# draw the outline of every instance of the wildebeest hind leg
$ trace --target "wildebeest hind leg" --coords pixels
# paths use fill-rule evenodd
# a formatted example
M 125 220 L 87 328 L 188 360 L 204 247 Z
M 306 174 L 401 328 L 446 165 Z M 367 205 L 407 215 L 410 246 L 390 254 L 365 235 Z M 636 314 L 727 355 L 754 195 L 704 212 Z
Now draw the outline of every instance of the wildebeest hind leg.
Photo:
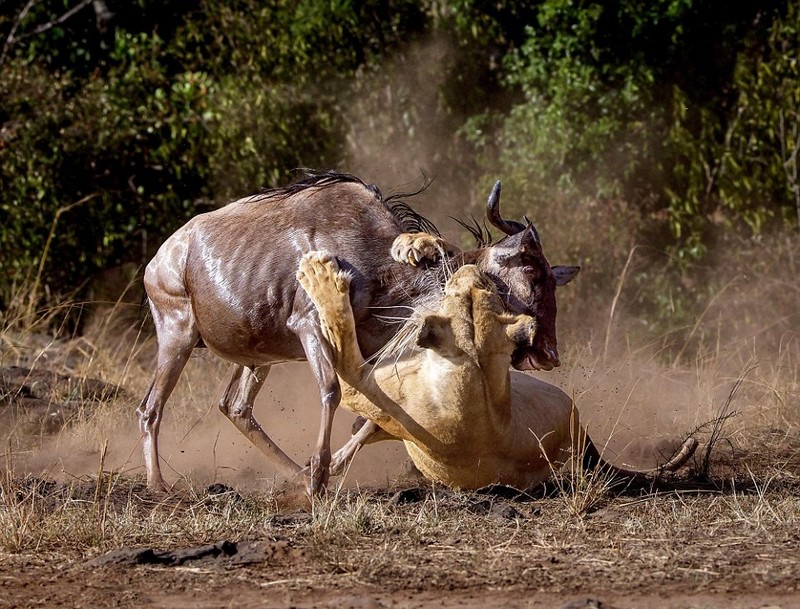
M 198 334 L 193 324 L 169 324 L 169 318 L 159 315 L 156 310 L 154 317 L 159 335 L 159 340 L 156 371 L 152 383 L 136 411 L 143 442 L 143 451 L 148 487 L 155 490 L 167 490 L 160 468 L 158 450 L 158 436 L 164 405 L 172 392 L 197 340 Z
M 218 407 L 244 435 L 263 453 L 268 457 L 281 475 L 290 478 L 298 474 L 301 470 L 300 466 L 284 453 L 264 431 L 252 414 L 255 398 L 263 385 L 271 366 L 263 366 L 252 369 L 239 365 L 235 365 L 228 386 Z
M 372 421 L 359 416 L 354 425 L 353 434 L 350 438 L 340 449 L 336 451 L 332 457 L 330 468 L 330 474 L 333 476 L 341 474 L 356 454 L 364 445 L 387 440 L 399 440 L 399 439 L 385 431 Z M 355 428 L 360 422 L 360 427 Z

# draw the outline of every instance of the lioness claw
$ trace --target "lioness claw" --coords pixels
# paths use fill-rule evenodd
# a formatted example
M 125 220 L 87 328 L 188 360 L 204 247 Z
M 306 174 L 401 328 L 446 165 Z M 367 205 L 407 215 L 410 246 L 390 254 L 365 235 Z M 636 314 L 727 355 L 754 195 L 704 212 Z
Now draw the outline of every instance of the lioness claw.
M 442 238 L 428 233 L 403 233 L 396 238 L 391 247 L 391 256 L 395 261 L 416 266 L 423 262 L 434 262 L 438 259 L 455 253 L 457 249 Z

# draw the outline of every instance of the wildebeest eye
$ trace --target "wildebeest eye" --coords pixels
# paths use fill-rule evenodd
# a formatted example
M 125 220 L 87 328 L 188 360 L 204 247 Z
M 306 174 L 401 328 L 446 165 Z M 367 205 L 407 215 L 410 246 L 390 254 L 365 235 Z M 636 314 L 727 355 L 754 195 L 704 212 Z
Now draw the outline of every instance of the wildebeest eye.
M 518 253 L 514 253 L 512 254 L 500 254 L 496 256 L 495 261 L 498 265 L 502 267 L 506 267 L 515 266 L 519 261 L 520 257 Z

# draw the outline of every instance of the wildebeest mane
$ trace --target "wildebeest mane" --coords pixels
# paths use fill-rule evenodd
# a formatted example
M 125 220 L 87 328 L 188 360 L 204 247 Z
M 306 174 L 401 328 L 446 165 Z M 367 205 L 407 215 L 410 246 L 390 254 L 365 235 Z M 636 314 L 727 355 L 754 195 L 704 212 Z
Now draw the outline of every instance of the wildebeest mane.
M 366 183 L 355 175 L 330 170 L 326 171 L 303 168 L 298 170 L 302 174 L 301 178 L 285 186 L 264 189 L 254 196 L 254 200 L 262 200 L 266 198 L 287 198 L 310 188 L 320 188 L 345 183 L 354 183 L 360 185 L 374 193 L 377 200 L 382 200 L 382 194 L 376 185 Z
M 491 246 L 493 242 L 491 233 L 485 222 L 480 225 L 473 215 L 471 218 L 471 222 L 450 216 L 455 221 L 470 233 L 475 240 L 476 244 L 479 249 Z
M 409 193 L 401 193 L 393 194 L 385 198 L 377 185 L 366 183 L 355 175 L 331 170 L 325 171 L 304 168 L 300 170 L 304 176 L 289 185 L 280 187 L 264 189 L 252 198 L 253 202 L 269 198 L 285 199 L 311 188 L 323 188 L 339 184 L 352 183 L 360 185 L 373 193 L 377 201 L 384 205 L 398 222 L 404 232 L 425 232 L 441 236 L 438 230 L 432 222 L 414 210 L 405 200 L 415 196 L 427 189 L 431 182 L 427 181 L 420 189 Z
M 408 193 L 395 193 L 386 198 L 383 202 L 387 206 L 406 232 L 424 232 L 438 236 L 442 236 L 435 225 L 429 220 L 417 212 L 406 203 L 405 199 L 413 197 L 425 191 L 433 181 L 426 178 L 424 183 L 418 190 Z

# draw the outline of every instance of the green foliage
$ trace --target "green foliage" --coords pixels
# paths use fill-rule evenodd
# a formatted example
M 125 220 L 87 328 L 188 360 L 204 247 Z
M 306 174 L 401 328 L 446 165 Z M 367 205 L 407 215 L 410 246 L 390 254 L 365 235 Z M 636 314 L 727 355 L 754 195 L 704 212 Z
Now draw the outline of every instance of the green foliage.
M 675 171 L 685 185 L 683 192 L 670 191 L 675 231 L 680 236 L 685 231 L 690 235 L 699 235 L 703 218 L 711 217 L 712 221 L 730 226 L 741 219 L 755 235 L 775 220 L 800 227 L 800 185 L 798 172 L 800 143 L 800 66 L 797 59 L 800 46 L 800 9 L 791 2 L 786 14 L 773 22 L 764 40 L 748 40 L 751 46 L 739 53 L 730 84 L 736 98 L 722 117 L 706 108 L 692 117 L 685 109 L 688 104 L 685 94 L 677 93 L 675 101 L 676 119 L 669 137 L 675 144 L 677 162 Z
M 330 167 L 342 164 L 348 149 L 384 150 L 412 164 L 435 147 L 437 158 L 452 160 L 437 176 L 454 200 L 483 199 L 497 177 L 504 181 L 504 214 L 533 214 L 554 260 L 583 263 L 579 302 L 615 284 L 633 246 L 638 246 L 630 283 L 637 286 L 636 305 L 669 328 L 685 323 L 696 302 L 707 300 L 714 287 L 696 274 L 714 243 L 800 221 L 800 8 L 787 0 L 732 4 L 694 0 L 540 0 L 533 2 L 470 0 L 378 0 L 159 1 L 5 0 L 0 29 L 0 295 L 42 271 L 41 285 L 57 294 L 77 289 L 95 270 L 129 261 L 144 263 L 164 237 L 191 216 L 236 197 L 290 180 L 296 167 Z
M 27 3 L 17 2 L 16 17 L 0 20 L 0 34 L 6 43 L 0 63 L 0 123 L 4 126 L 0 149 L 0 294 L 23 282 L 43 262 L 43 285 L 56 293 L 78 289 L 95 270 L 127 261 L 145 262 L 163 238 L 198 211 L 259 189 L 287 181 L 295 167 L 331 167 L 343 158 L 342 104 L 355 71 L 419 30 L 425 19 L 418 2 L 403 0 L 391 2 L 289 2 L 284 0 L 194 3 L 108 0 L 113 19 L 101 28 L 91 2 L 61 21 L 75 3 L 45 0 L 26 12 Z M 46 259 L 42 260 L 51 228 L 54 237 Z
M 615 284 L 632 246 L 646 244 L 636 256 L 646 261 L 633 273 L 640 288 L 635 298 L 640 310 L 663 320 L 662 331 L 688 323 L 688 317 L 715 287 L 697 276 L 697 269 L 712 244 L 745 226 L 755 234 L 774 219 L 797 222 L 797 102 L 798 10 L 785 1 L 725 7 L 691 0 L 618 0 L 611 2 L 545 0 L 536 4 L 522 42 L 510 47 L 504 58 L 505 83 L 522 96 L 502 119 L 497 153 L 482 130 L 484 123 L 472 122 L 474 142 L 488 141 L 484 167 L 491 173 L 485 183 L 501 174 L 518 207 L 505 208 L 510 215 L 536 210 L 533 218 L 558 239 L 547 246 L 555 258 L 582 262 L 586 268 L 579 283 L 583 300 Z M 592 238 L 576 233 L 574 226 L 591 226 Z
M 737 51 L 744 52 L 747 41 L 738 33 L 771 16 L 743 9 L 719 13 L 718 8 L 687 0 L 661 0 L 655 3 L 630 0 L 600 4 L 554 0 L 541 3 L 535 25 L 530 25 L 526 42 L 506 57 L 509 85 L 520 87 L 525 100 L 513 108 L 503 131 L 505 154 L 503 165 L 544 196 L 555 191 L 601 199 L 622 198 L 637 202 L 647 211 L 675 207 L 673 216 L 697 186 L 687 172 L 696 171 L 695 167 L 673 169 L 670 162 L 695 140 L 708 147 L 721 137 L 713 121 L 725 126 Z M 677 237 L 683 238 L 681 221 L 672 225 Z M 664 194 L 670 189 L 674 194 L 671 200 Z M 686 131 L 682 142 L 677 131 Z M 750 36 L 758 40 L 760 29 Z
M 89 196 L 86 201 L 61 215 L 45 269 L 45 283 L 57 289 L 80 286 L 91 270 L 129 258 L 133 244 L 142 244 L 147 234 L 158 234 L 193 213 L 192 201 L 204 191 L 206 164 L 202 151 L 208 113 L 206 76 L 201 73 L 183 73 L 173 78 L 157 63 L 136 55 L 156 56 L 162 43 L 159 38 L 119 35 L 116 52 L 127 57 L 110 70 L 108 77 L 90 80 L 77 90 L 69 77 L 54 79 L 51 73 L 16 59 L 3 67 L 6 74 L 0 96 L 13 110 L 12 133 L 6 146 L 0 151 L 3 222 L 0 242 L 7 255 L 0 262 L 0 271 L 13 280 L 38 261 L 57 211 Z

